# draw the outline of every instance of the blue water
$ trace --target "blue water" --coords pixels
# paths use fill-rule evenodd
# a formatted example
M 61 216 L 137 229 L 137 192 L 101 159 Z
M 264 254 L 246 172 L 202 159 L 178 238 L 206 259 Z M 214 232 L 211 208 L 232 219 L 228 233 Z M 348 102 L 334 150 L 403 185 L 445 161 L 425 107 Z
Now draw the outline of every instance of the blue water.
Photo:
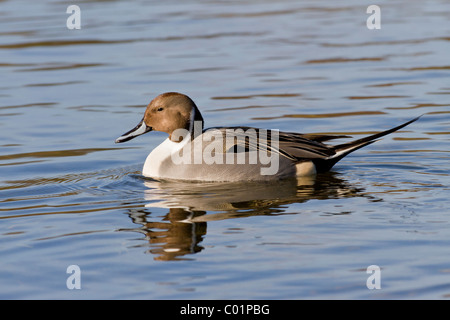
M 449 2 L 441 0 L 381 2 L 381 30 L 369 30 L 366 25 L 368 4 L 360 1 L 278 1 L 247 1 L 234 2 L 216 1 L 167 2 L 153 1 L 80 2 L 81 30 L 69 30 L 66 26 L 68 4 L 60 1 L 2 1 L 0 5 L 0 167 L 0 299 L 445 299 L 450 297 L 449 129 L 450 125 Z M 138 124 L 150 99 L 165 91 L 179 91 L 187 94 L 197 103 L 208 126 L 251 126 L 307 133 L 338 133 L 359 137 L 387 129 L 422 114 L 421 120 L 345 158 L 329 173 L 308 180 L 273 183 L 169 183 L 144 179 L 140 173 L 147 154 L 167 136 L 154 132 L 116 146 L 114 139 Z M 81 289 L 68 289 L 68 266 L 78 265 Z M 368 289 L 368 266 L 379 266 L 378 289 Z

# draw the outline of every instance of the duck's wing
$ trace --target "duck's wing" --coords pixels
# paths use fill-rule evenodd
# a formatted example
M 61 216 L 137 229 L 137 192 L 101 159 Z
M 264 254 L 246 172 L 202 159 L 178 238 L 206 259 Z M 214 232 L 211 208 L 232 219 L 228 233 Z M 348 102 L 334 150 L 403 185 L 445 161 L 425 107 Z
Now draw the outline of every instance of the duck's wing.
M 376 141 L 380 138 L 386 135 L 394 132 L 412 123 L 420 118 L 420 116 L 393 128 L 359 139 L 346 143 L 332 146 L 321 142 L 341 138 L 348 138 L 348 136 L 336 135 L 303 134 L 290 132 L 280 132 L 276 130 L 270 130 L 247 127 L 241 127 L 213 128 L 220 131 L 232 146 L 239 147 L 244 150 L 260 150 L 268 152 L 275 152 L 295 162 L 311 161 L 315 164 L 317 172 L 322 172 L 330 170 L 337 162 L 350 153 L 370 144 Z M 227 133 L 234 133 L 235 137 L 227 136 Z
M 344 136 L 314 135 L 315 134 L 306 135 L 298 133 L 286 132 L 281 132 L 277 130 L 271 130 L 249 127 L 220 127 L 218 128 L 211 128 L 204 131 L 217 130 L 217 133 L 223 137 L 226 142 L 226 152 L 238 152 L 254 150 L 259 151 L 274 152 L 295 162 L 305 161 L 312 159 L 325 159 L 335 154 L 332 146 L 326 145 L 320 142 L 340 138 Z

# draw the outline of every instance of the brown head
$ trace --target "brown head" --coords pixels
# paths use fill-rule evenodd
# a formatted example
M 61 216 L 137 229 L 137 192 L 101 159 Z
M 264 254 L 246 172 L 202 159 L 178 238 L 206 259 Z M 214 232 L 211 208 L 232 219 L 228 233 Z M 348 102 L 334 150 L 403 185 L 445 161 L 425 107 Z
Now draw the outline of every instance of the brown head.
M 124 142 L 132 139 L 137 136 L 153 130 L 165 132 L 171 137 L 172 133 L 177 129 L 185 129 L 192 133 L 194 121 L 201 121 L 203 124 L 203 119 L 198 109 L 193 101 L 187 96 L 183 94 L 174 92 L 170 92 L 166 93 L 163 93 L 152 100 L 147 107 L 143 118 L 139 124 L 133 129 L 127 132 L 120 137 L 116 139 L 116 143 Z

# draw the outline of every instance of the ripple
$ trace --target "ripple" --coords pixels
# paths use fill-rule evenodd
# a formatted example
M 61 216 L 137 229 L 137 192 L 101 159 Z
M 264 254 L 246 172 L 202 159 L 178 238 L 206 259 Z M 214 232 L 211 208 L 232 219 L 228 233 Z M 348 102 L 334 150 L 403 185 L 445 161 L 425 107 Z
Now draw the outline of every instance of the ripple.
M 402 68 L 393 68 L 389 70 L 407 71 L 419 71 L 438 70 L 449 70 L 450 68 L 450 66 L 449 65 L 446 65 L 442 66 L 434 66 L 420 67 Z
M 386 57 L 365 57 L 361 58 L 336 58 L 318 59 L 308 60 L 304 63 L 309 64 L 315 64 L 334 63 L 346 63 L 351 62 L 372 61 L 382 61 L 386 60 Z
M 73 69 L 86 68 L 104 66 L 108 65 L 109 64 L 99 63 L 68 63 L 70 64 L 62 63 L 50 63 L 45 66 L 46 67 L 41 67 L 22 69 L 18 70 L 18 71 L 22 72 L 26 72 L 47 71 L 62 70 Z
M 26 87 L 48 87 L 59 86 L 75 84 L 86 83 L 86 81 L 66 81 L 64 82 L 46 83 L 42 83 L 28 84 L 24 86 Z
M 346 97 L 347 99 L 352 100 L 359 100 L 376 99 L 383 99 L 402 98 L 408 98 L 411 96 L 401 95 L 381 95 L 377 96 L 350 96 Z
M 42 151 L 22 153 L 15 154 L 11 154 L 0 156 L 0 161 L 15 159 L 26 158 L 40 158 L 38 159 L 47 158 L 64 157 L 83 156 L 90 153 L 95 152 L 104 151 L 108 151 L 118 149 L 116 148 L 84 148 L 80 149 L 70 149 L 62 150 Z M 118 148 L 121 149 L 123 148 Z
M 410 39 L 401 40 L 381 41 L 374 41 L 354 43 L 322 43 L 321 45 L 325 47 L 356 47 L 377 46 L 392 45 L 415 44 L 420 44 L 428 42 L 441 41 L 450 41 L 450 37 L 430 37 L 432 38 Z
M 419 103 L 417 104 L 413 104 L 412 106 L 402 107 L 386 107 L 386 109 L 396 110 L 411 109 L 425 108 L 434 107 L 445 107 L 450 106 L 450 104 L 446 104 L 428 103 Z
M 267 117 L 255 117 L 251 119 L 253 120 L 268 120 L 284 118 L 326 118 L 343 117 L 354 116 L 371 115 L 375 115 L 386 114 L 385 112 L 379 111 L 358 111 L 354 112 L 350 112 L 334 113 L 310 114 L 286 114 L 281 116 Z
M 377 84 L 367 85 L 364 87 L 389 87 L 401 85 L 418 85 L 423 84 L 423 82 L 415 81 L 405 81 L 403 82 L 393 82 Z
M 82 39 L 78 40 L 61 40 L 45 41 L 27 42 L 7 44 L 1 44 L 0 49 L 18 49 L 36 47 L 45 47 L 66 46 L 73 46 L 86 45 L 99 44 L 103 44 L 126 43 L 134 41 L 132 40 L 109 40 L 87 39 Z
M 282 93 L 276 94 L 278 93 L 274 93 L 272 94 L 258 94 L 250 95 L 230 96 L 219 96 L 211 97 L 211 99 L 216 100 L 231 100 L 246 99 L 250 99 L 258 97 L 272 97 L 270 98 L 277 97 L 275 98 L 296 97 L 301 96 L 301 94 L 295 93 Z

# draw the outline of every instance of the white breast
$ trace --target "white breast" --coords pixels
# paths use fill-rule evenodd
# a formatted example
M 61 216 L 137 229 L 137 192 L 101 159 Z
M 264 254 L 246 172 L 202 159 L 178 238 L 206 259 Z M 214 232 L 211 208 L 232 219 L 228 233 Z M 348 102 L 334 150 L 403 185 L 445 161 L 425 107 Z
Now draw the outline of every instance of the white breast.
M 162 178 L 161 171 L 161 167 L 164 161 L 170 159 L 174 153 L 178 152 L 186 143 L 179 143 L 173 142 L 168 138 L 158 146 L 148 155 L 144 165 L 142 174 L 147 177 Z

